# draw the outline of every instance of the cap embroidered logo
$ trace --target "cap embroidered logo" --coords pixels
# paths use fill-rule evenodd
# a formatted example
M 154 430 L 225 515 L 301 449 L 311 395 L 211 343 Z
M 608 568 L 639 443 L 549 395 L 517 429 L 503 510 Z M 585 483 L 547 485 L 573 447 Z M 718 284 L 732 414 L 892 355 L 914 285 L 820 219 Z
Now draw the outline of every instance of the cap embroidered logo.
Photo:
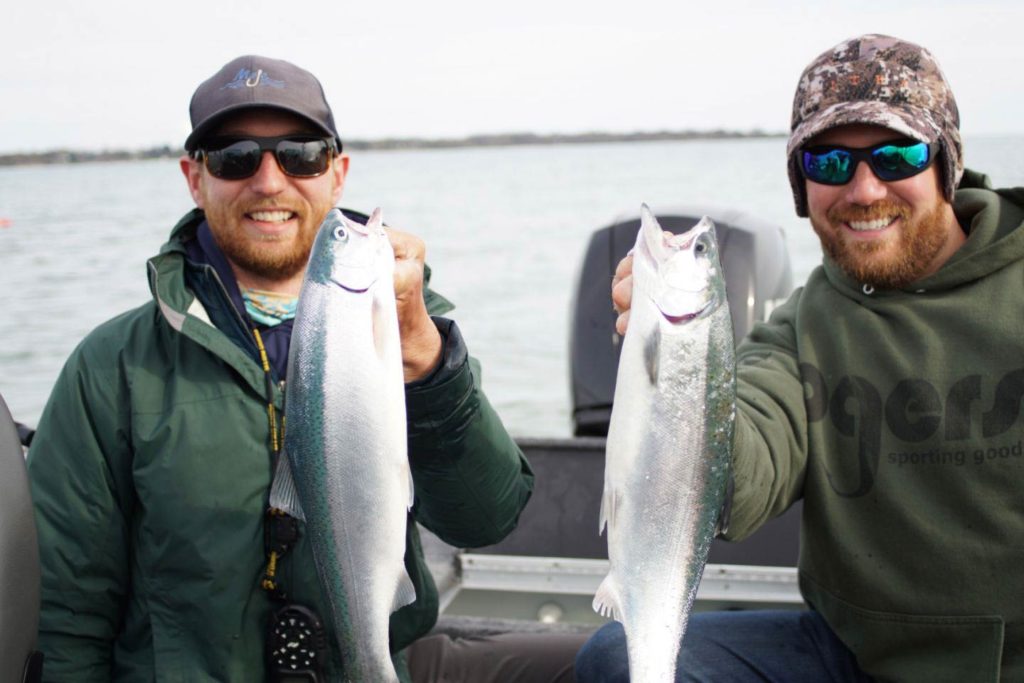
M 244 68 L 239 70 L 233 79 L 220 89 L 236 89 L 244 87 L 254 88 L 260 85 L 281 88 L 285 87 L 284 81 L 271 78 L 263 69 L 258 69 L 254 71 Z

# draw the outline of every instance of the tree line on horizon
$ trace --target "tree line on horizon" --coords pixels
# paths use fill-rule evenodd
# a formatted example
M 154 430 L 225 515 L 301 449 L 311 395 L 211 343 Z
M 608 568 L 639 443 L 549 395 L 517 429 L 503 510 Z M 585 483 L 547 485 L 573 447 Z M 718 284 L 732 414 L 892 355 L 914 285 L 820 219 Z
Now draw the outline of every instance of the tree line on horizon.
M 345 140 L 345 151 L 437 149 L 468 147 L 595 143 L 614 142 L 730 139 L 784 137 L 786 133 L 773 133 L 756 129 L 748 132 L 717 129 L 702 131 L 691 130 L 620 133 L 595 132 L 572 134 L 546 134 L 524 133 L 483 134 L 457 138 L 387 138 L 372 140 Z M 164 145 L 140 150 L 75 150 L 61 149 L 38 152 L 27 152 L 0 154 L 0 166 L 11 166 L 35 164 L 58 164 L 109 161 L 129 161 L 180 157 L 184 152 L 182 147 Z

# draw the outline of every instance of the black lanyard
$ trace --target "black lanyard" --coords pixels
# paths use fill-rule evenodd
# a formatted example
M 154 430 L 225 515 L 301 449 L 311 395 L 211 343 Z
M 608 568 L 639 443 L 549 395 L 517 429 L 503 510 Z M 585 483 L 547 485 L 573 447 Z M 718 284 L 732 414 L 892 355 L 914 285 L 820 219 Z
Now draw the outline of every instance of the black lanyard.
M 269 592 L 273 598 L 284 601 L 288 598 L 277 578 L 277 561 L 293 547 L 299 536 L 298 520 L 278 509 L 268 506 L 264 521 L 264 535 L 267 563 L 261 582 L 261 587 Z M 271 471 L 276 472 L 278 461 L 282 455 L 282 451 L 285 422 L 283 413 L 279 425 L 278 414 L 274 404 L 273 381 L 268 357 L 259 330 L 254 328 L 253 332 L 264 372 L 267 401 L 267 410 L 271 441 Z

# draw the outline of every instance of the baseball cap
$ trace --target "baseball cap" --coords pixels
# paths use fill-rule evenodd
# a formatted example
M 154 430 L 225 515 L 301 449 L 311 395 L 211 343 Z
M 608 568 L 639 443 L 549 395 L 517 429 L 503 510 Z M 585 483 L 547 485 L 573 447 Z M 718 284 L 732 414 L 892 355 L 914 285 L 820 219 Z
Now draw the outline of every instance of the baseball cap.
M 336 128 L 332 112 L 319 81 L 309 72 L 286 61 L 248 54 L 232 60 L 197 88 L 190 102 L 190 116 L 193 129 L 185 142 L 185 150 L 193 152 L 205 136 L 209 133 L 228 115 L 237 111 L 252 108 L 271 108 L 293 113 L 307 120 L 317 128 L 335 139 L 340 151 L 342 143 Z
M 963 173 L 962 144 L 959 128 L 959 113 L 952 91 L 934 57 L 925 49 L 913 43 L 885 35 L 867 34 L 840 43 L 815 59 L 804 71 L 799 81 L 794 99 L 787 152 L 789 176 L 798 216 L 808 216 L 804 179 L 800 171 L 798 151 L 812 138 L 829 129 L 848 124 L 872 124 L 888 128 L 899 134 L 918 141 L 942 144 L 940 173 L 946 200 L 950 202 Z

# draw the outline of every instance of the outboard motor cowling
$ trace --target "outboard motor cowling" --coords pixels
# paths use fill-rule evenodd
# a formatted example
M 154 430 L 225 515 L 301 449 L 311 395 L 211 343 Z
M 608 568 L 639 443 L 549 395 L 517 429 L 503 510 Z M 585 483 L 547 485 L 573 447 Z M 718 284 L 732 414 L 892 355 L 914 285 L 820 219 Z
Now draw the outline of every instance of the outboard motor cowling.
M 640 225 L 639 211 L 627 218 L 623 218 L 593 233 L 585 255 L 573 304 L 573 316 L 570 334 L 570 365 L 574 431 L 575 436 L 606 436 L 614 392 L 621 339 L 615 332 L 610 286 L 616 265 L 634 245 Z M 736 341 L 744 338 L 756 322 L 766 319 L 773 308 L 788 297 L 793 287 L 789 257 L 782 228 L 737 210 L 708 207 L 682 207 L 655 214 L 662 228 L 677 234 L 687 231 L 705 215 L 714 220 Z

